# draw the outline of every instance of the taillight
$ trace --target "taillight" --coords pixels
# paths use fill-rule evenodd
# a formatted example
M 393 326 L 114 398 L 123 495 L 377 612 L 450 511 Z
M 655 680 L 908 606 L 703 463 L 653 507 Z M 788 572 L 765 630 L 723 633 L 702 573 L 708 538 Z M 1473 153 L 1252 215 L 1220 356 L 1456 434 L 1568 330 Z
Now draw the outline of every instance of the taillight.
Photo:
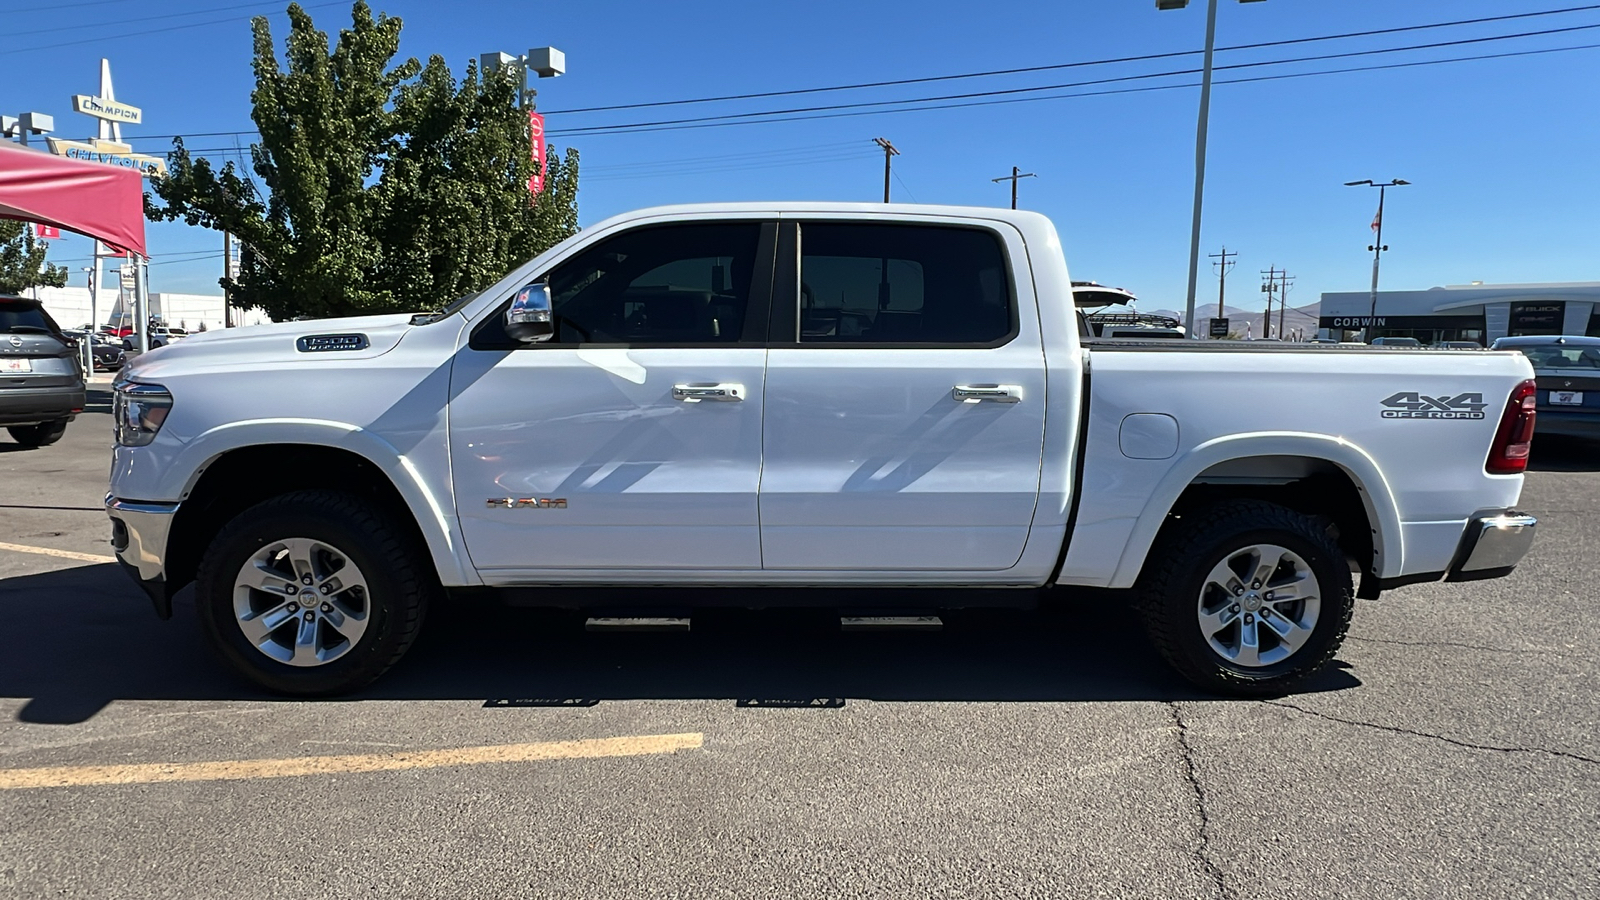
M 1535 428 L 1537 393 L 1536 382 L 1531 379 L 1522 382 L 1511 392 L 1485 465 L 1486 471 L 1493 474 L 1518 474 L 1525 471 Z

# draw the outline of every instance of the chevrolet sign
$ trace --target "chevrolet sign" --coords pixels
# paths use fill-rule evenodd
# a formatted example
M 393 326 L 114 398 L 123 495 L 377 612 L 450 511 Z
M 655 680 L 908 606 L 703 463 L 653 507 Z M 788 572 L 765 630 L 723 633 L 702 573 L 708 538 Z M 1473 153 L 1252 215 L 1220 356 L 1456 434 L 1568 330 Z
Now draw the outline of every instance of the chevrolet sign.
M 136 169 L 146 176 L 164 176 L 167 170 L 164 158 L 143 154 L 133 153 L 128 145 L 110 141 L 79 142 L 51 137 L 48 141 L 51 151 L 56 155 Z

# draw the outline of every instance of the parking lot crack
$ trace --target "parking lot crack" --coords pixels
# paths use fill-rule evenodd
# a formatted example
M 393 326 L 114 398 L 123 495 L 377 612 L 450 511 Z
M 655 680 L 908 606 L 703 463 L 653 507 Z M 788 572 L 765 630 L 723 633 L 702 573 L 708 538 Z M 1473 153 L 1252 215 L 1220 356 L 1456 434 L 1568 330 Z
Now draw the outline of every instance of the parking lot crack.
M 1537 747 L 1503 746 L 1474 743 L 1443 735 L 1395 726 L 1349 719 L 1309 709 L 1284 701 L 1261 701 L 1267 705 L 1287 709 L 1320 719 L 1352 726 L 1369 728 L 1392 733 L 1441 741 L 1465 749 L 1504 753 L 1515 753 L 1543 755 L 1567 759 L 1591 765 L 1600 765 L 1600 759 L 1565 751 Z
M 1405 641 L 1348 635 L 1345 640 L 1367 643 L 1378 643 L 1401 646 L 1416 647 L 1446 647 L 1498 653 L 1517 653 L 1521 651 L 1460 642 L 1436 641 Z
M 1222 900 L 1230 900 L 1231 895 L 1222 872 L 1212 859 L 1210 851 L 1210 821 L 1207 795 L 1201 782 L 1194 761 L 1187 722 L 1177 701 L 1168 702 L 1178 743 L 1179 753 L 1184 769 L 1184 777 L 1190 789 L 1198 822 L 1195 858 L 1216 886 L 1216 896 Z

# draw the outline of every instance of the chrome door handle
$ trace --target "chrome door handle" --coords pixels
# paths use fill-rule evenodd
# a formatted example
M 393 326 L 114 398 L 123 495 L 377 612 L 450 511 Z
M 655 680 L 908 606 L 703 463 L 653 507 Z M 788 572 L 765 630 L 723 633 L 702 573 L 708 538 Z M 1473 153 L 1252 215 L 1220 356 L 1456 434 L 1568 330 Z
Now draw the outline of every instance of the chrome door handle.
M 982 385 L 956 385 L 952 390 L 952 398 L 958 401 L 969 403 L 988 401 L 1004 403 L 1019 403 L 1022 399 L 1022 387 L 1018 385 L 1004 385 L 984 384 Z
M 703 401 L 734 402 L 745 400 L 745 385 L 734 383 L 692 383 L 690 384 L 674 384 L 672 394 L 674 399 L 690 403 L 697 403 Z

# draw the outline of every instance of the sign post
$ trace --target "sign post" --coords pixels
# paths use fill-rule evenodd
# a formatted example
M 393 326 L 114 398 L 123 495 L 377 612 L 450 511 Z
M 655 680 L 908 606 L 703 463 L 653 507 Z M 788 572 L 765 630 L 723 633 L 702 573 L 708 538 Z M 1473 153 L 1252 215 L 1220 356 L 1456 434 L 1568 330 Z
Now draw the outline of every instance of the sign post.
M 1212 339 L 1226 338 L 1230 332 L 1229 319 L 1220 317 L 1214 317 L 1210 318 L 1209 335 Z

